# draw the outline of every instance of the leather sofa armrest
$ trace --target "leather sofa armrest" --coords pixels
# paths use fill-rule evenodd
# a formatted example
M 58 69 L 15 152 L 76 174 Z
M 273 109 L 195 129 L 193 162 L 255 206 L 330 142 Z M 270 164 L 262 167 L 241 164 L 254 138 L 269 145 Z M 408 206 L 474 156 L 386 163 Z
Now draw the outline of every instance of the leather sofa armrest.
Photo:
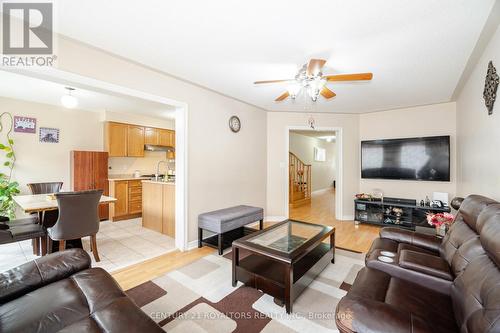
M 424 253 L 417 252 L 409 250 L 401 250 L 399 257 L 399 265 L 404 268 L 436 277 L 450 281 L 453 281 L 453 276 L 451 272 L 448 264 L 445 260 L 440 257 L 435 256 Z
M 90 268 L 91 264 L 91 260 L 88 254 L 82 249 L 71 249 L 60 252 L 50 254 L 19 266 L 10 270 L 0 273 L 0 305 L 17 298 L 46 285 L 69 277 L 75 273 Z
M 420 332 L 418 333 L 432 332 L 428 326 L 422 319 L 388 304 L 364 297 L 351 295 L 348 295 L 341 299 L 337 306 L 335 319 L 337 327 L 342 333 L 364 332 L 377 333 L 385 333 L 390 332 L 407 333 Z
M 419 233 L 412 231 L 404 229 L 393 227 L 385 227 L 380 230 L 380 237 L 393 240 L 401 243 L 405 243 L 409 244 L 429 250 L 434 252 L 438 252 L 442 241 L 441 239 L 433 235 Z

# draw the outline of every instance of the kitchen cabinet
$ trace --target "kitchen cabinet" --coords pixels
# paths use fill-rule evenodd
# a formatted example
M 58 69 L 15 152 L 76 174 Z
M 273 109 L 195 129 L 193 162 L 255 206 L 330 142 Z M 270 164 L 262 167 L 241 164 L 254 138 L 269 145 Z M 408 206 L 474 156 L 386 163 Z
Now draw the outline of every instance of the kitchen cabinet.
M 112 122 L 106 122 L 104 128 L 104 137 L 105 141 L 104 144 L 105 148 L 108 152 L 110 157 L 144 157 L 145 132 L 145 128 L 137 125 Z
M 128 127 L 128 125 L 119 123 L 110 122 L 106 122 L 105 127 L 105 133 L 104 137 L 105 139 L 105 149 L 108 151 L 109 157 L 118 157 L 127 156 Z
M 110 180 L 109 183 L 110 195 L 117 199 L 110 211 L 110 220 L 115 221 L 139 217 L 142 215 L 142 184 L 140 180 Z
M 80 191 L 96 189 L 102 190 L 104 195 L 109 195 L 108 178 L 108 152 L 86 151 L 71 151 L 70 156 L 70 175 L 71 182 L 70 186 L 73 191 Z M 99 216 L 101 220 L 109 219 L 109 204 L 101 204 L 99 207 Z
M 175 131 L 166 129 L 163 129 L 147 127 L 145 129 L 145 144 L 157 145 L 164 146 L 175 147 Z
M 159 136 L 158 134 L 159 140 L 159 145 L 166 146 L 174 147 L 175 145 L 175 131 L 163 129 L 159 129 Z
M 175 239 L 175 184 L 150 181 L 143 181 L 143 217 L 142 219 L 143 227 L 162 233 Z
M 156 145 L 157 145 L 159 141 L 158 134 L 158 129 L 149 127 L 146 127 L 145 130 L 145 144 Z
M 144 136 L 144 127 L 133 125 L 128 125 L 127 148 L 127 156 L 132 157 L 144 157 L 144 145 L 145 141 Z

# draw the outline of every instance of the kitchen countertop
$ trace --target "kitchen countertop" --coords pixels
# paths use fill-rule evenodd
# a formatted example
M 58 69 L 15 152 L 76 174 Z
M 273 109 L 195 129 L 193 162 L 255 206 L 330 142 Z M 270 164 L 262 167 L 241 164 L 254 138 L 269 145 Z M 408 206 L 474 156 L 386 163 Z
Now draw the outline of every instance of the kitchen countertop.
M 116 181 L 133 180 L 150 180 L 150 177 L 135 177 L 128 175 L 119 175 L 115 176 L 110 176 L 108 179 L 108 181 Z
M 157 181 L 146 179 L 148 180 L 142 180 L 142 183 L 151 183 L 155 184 L 170 185 L 175 185 L 175 182 L 171 182 Z

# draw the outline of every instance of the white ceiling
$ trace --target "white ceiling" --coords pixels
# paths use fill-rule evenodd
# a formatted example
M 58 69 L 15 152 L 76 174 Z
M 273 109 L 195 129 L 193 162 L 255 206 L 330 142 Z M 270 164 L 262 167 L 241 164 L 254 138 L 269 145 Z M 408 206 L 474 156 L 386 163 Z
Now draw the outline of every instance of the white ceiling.
M 237 1 L 231 0 L 204 1 L 118 0 L 83 0 L 77 1 L 57 0 L 57 22 L 59 32 L 73 38 L 271 111 L 316 111 L 357 113 L 449 101 L 490 12 L 495 0 L 320 0 L 316 1 L 274 0 Z M 253 81 L 257 80 L 293 78 L 298 68 L 312 56 L 328 60 L 324 73 L 374 72 L 374 79 L 368 83 L 337 83 L 328 85 L 338 95 L 331 100 L 314 103 L 301 99 L 277 103 L 272 100 L 286 90 L 286 85 L 253 86 Z
M 92 111 L 101 111 L 105 110 L 110 111 L 130 113 L 136 113 L 153 117 L 171 119 L 175 117 L 175 109 L 170 106 L 127 96 L 119 96 L 78 88 L 71 94 L 77 98 L 79 103 L 77 109 Z M 67 93 L 65 85 L 4 71 L 0 71 L 0 96 L 59 106 L 62 106 L 60 100 L 62 96 Z

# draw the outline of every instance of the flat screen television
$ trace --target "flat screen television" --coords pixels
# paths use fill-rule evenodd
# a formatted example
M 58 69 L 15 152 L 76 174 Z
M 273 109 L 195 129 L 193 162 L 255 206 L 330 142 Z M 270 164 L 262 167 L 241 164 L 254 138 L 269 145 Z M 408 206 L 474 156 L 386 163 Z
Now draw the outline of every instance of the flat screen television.
M 450 136 L 437 136 L 430 137 L 361 141 L 361 177 L 365 179 L 388 179 L 411 180 L 434 181 L 450 181 Z

